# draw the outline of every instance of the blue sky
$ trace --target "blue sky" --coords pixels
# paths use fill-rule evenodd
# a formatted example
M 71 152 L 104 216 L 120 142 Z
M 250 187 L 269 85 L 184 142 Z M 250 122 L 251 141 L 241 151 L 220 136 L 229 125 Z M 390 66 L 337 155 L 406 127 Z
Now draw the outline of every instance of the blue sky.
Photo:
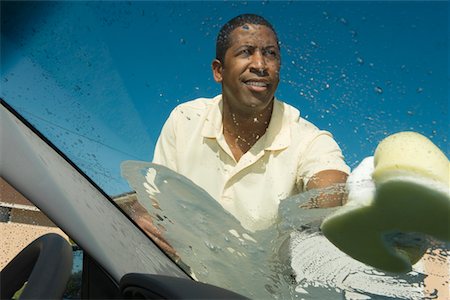
M 220 92 L 220 86 L 213 81 L 210 65 L 215 53 L 215 37 L 222 23 L 241 13 L 255 13 L 263 15 L 274 25 L 282 44 L 282 74 L 277 97 L 297 107 L 303 116 L 321 128 L 331 131 L 342 148 L 348 164 L 353 167 L 364 157 L 372 154 L 379 141 L 387 135 L 404 130 L 414 130 L 427 136 L 449 156 L 448 74 L 448 5 L 447 1 L 433 2 L 382 1 L 378 2 L 349 1 L 345 2 L 260 1 L 160 2 L 137 1 L 89 2 L 2 2 L 1 53 L 1 97 L 17 109 L 74 161 L 108 193 L 117 194 L 130 189 L 120 175 L 120 162 L 128 159 L 151 161 L 155 143 L 163 123 L 172 109 L 179 103 L 199 97 L 212 97 Z

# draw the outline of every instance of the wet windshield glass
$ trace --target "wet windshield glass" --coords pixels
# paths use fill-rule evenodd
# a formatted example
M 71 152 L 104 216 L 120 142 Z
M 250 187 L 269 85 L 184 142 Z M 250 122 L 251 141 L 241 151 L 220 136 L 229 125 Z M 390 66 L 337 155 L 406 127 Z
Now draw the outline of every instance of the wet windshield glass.
M 157 227 L 156 238 L 168 242 L 161 245 L 181 266 L 199 280 L 226 287 L 255 298 L 299 295 L 304 298 L 334 298 L 343 292 L 347 298 L 368 297 L 387 297 L 411 299 L 436 296 L 436 289 L 424 284 L 424 280 L 434 279 L 434 285 L 448 285 L 448 274 L 439 269 L 427 269 L 423 262 L 417 265 L 413 272 L 400 276 L 385 274 L 345 256 L 338 250 L 332 250 L 318 231 L 321 220 L 336 209 L 299 210 L 298 206 L 317 196 L 313 190 L 290 199 L 278 208 L 276 220 L 265 230 L 253 232 L 246 229 L 205 192 L 170 170 L 151 171 L 155 145 L 165 121 L 178 104 L 201 97 L 211 98 L 221 93 L 221 87 L 212 77 L 211 62 L 215 56 L 215 40 L 220 27 L 237 14 L 250 12 L 262 15 L 272 23 L 280 40 L 281 58 L 280 82 L 275 96 L 300 110 L 300 115 L 320 128 L 331 132 L 341 148 L 347 164 L 353 169 L 367 156 L 371 156 L 381 139 L 400 131 L 416 131 L 431 139 L 448 156 L 448 2 L 440 2 L 259 2 L 121 2 L 41 2 L 2 1 L 1 42 L 1 97 L 28 120 L 90 177 L 128 213 L 133 215 L 143 207 L 148 211 Z M 428 250 L 430 257 L 444 266 L 448 259 L 448 247 L 439 244 Z M 313 260 L 304 251 L 311 248 L 320 249 Z M 294 243 L 287 247 L 285 242 L 291 234 L 297 235 Z M 133 206 L 137 199 L 142 207 Z

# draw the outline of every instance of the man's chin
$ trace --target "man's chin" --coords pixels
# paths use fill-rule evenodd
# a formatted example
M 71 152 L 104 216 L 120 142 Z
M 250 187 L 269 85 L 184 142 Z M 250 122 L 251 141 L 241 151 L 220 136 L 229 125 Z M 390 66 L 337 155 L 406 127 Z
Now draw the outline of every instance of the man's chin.
M 270 105 L 273 99 L 273 95 L 272 97 L 264 96 L 266 97 L 258 97 L 252 96 L 247 103 L 247 106 L 257 111 L 261 111 L 261 112 L 267 109 Z
M 257 103 L 264 104 L 268 104 L 272 101 L 274 97 L 272 93 L 266 92 L 262 93 L 258 93 L 252 92 L 251 95 L 252 102 Z

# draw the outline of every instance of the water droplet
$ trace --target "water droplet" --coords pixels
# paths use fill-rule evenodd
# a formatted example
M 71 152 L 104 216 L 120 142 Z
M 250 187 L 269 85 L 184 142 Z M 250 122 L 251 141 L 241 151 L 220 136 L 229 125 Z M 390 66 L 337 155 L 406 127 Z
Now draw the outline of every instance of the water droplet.
M 384 93 L 383 92 L 383 89 L 382 88 L 377 86 L 377 87 L 374 88 L 375 93 L 380 94 Z

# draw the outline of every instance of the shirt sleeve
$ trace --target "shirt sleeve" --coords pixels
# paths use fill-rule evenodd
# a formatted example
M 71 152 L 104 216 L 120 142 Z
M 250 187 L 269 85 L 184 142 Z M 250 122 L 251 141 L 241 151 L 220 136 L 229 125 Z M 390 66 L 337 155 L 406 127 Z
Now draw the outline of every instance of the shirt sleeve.
M 174 171 L 177 171 L 176 154 L 176 136 L 175 132 L 177 115 L 175 108 L 171 113 L 168 119 L 166 120 L 156 144 L 154 153 L 153 162 L 167 167 Z
M 329 132 L 325 131 L 318 131 L 318 132 L 314 137 L 301 155 L 297 176 L 297 186 L 300 191 L 305 191 L 310 178 L 321 171 L 330 170 L 337 170 L 349 174 L 350 169 L 345 162 L 342 152 L 340 148 Z

